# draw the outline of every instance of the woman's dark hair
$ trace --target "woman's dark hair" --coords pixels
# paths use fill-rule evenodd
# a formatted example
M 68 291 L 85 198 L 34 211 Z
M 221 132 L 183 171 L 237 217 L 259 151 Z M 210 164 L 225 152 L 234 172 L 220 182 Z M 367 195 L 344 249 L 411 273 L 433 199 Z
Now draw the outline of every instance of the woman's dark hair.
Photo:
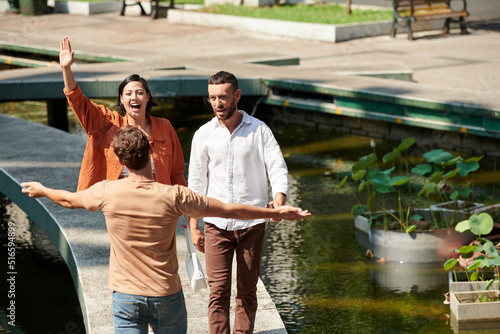
M 121 82 L 118 88 L 118 98 L 116 106 L 116 110 L 121 113 L 125 112 L 125 108 L 121 102 L 121 98 L 124 89 L 127 84 L 131 82 L 137 81 L 141 83 L 147 94 L 149 98 L 146 107 L 146 112 L 150 112 L 152 108 L 158 104 L 153 101 L 153 97 L 151 93 L 146 80 L 137 74 L 132 74 Z
M 117 131 L 114 137 L 113 144 L 113 148 L 115 153 L 120 160 L 127 168 L 135 170 L 140 170 L 146 167 L 150 159 L 149 156 L 149 141 L 145 133 L 144 133 L 137 127 L 128 125 L 122 128 Z

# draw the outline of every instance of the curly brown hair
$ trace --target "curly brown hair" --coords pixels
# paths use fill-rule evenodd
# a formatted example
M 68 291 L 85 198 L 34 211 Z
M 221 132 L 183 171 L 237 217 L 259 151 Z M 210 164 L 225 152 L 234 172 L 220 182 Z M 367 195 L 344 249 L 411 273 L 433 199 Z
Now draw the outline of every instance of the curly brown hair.
M 146 167 L 149 160 L 149 141 L 145 133 L 137 127 L 128 125 L 117 131 L 114 137 L 113 147 L 115 153 L 122 163 L 129 169 L 136 170 L 140 170 Z

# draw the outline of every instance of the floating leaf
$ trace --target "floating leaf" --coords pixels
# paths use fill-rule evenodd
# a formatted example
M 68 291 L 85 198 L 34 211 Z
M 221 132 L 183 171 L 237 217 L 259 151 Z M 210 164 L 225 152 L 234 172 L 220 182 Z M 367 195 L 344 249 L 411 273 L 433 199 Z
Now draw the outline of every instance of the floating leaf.
M 341 189 L 346 182 L 348 178 L 348 175 L 346 175 L 341 181 L 339 185 L 339 186 Z
M 455 201 L 459 198 L 459 193 L 458 191 L 454 191 L 450 196 L 450 200 L 451 198 L 454 202 Z
M 384 155 L 382 160 L 384 164 L 385 163 L 396 160 L 398 158 L 401 156 L 401 152 L 400 151 L 395 149 L 395 150 Z
M 433 194 L 433 193 L 437 192 L 438 188 L 436 183 L 432 182 L 433 183 L 429 183 L 424 186 L 424 190 L 427 195 Z
M 490 259 L 490 263 L 494 266 L 500 266 L 500 257 L 497 257 L 493 259 Z
M 478 170 L 480 166 L 478 162 L 473 162 L 475 161 L 470 162 L 466 162 L 461 161 L 457 162 L 457 168 L 460 168 L 459 174 L 463 177 L 467 176 L 469 173 L 474 171 Z
M 469 221 L 471 232 L 478 236 L 481 235 L 486 235 L 490 233 L 492 231 L 493 227 L 493 219 L 488 213 L 484 212 L 477 215 L 472 215 L 469 217 Z
M 395 150 L 401 151 L 405 151 L 406 150 L 410 147 L 415 143 L 415 138 L 413 137 L 409 137 L 402 141 Z
M 437 149 L 424 153 L 423 155 L 427 162 L 432 163 L 439 164 L 450 161 L 452 158 L 452 154 L 441 149 Z
M 377 156 L 373 153 L 370 154 L 365 156 L 364 156 L 355 164 L 354 164 L 352 168 L 352 172 L 355 173 L 360 170 L 362 169 L 366 169 L 367 168 L 378 160 Z
M 418 175 L 422 175 L 422 176 L 432 171 L 432 166 L 429 164 L 420 164 L 412 168 L 411 172 Z

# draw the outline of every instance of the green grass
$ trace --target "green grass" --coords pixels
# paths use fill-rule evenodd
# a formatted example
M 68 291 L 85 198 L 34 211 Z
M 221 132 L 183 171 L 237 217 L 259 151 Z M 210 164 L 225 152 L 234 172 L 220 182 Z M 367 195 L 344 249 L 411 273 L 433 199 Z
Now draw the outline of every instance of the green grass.
M 391 20 L 393 15 L 392 10 L 367 10 L 353 9 L 351 15 L 346 15 L 346 8 L 337 4 L 324 4 L 306 5 L 302 4 L 267 7 L 259 7 L 257 8 L 245 6 L 236 6 L 227 4 L 215 5 L 198 10 L 198 11 L 208 13 L 230 15 L 291 21 L 328 24 L 343 24 L 387 20 Z

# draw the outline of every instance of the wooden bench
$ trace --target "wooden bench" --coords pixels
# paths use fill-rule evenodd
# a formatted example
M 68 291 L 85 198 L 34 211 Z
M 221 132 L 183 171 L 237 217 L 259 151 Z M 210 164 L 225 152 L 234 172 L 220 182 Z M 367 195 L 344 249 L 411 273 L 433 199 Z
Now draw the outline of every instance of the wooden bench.
M 141 4 L 141 2 L 151 2 L 151 12 L 149 15 L 154 19 L 158 18 L 159 4 L 160 0 L 143 0 L 137 1 L 133 3 L 128 3 L 124 0 L 122 2 L 122 8 L 120 14 L 122 16 L 124 16 L 125 12 L 125 8 L 128 6 L 133 6 L 137 5 L 140 7 L 141 15 L 146 16 L 148 15 L 145 11 Z M 174 8 L 174 0 L 170 0 L 170 8 Z
M 406 28 L 408 35 L 408 39 L 413 40 L 412 23 L 415 22 L 445 19 L 443 30 L 444 33 L 448 33 L 450 28 L 450 22 L 460 23 L 461 34 L 467 34 L 467 28 L 464 18 L 468 16 L 466 0 L 461 0 L 457 1 L 453 0 L 393 0 L 394 16 L 393 24 L 390 33 L 391 38 L 396 36 L 398 26 L 402 28 Z M 460 2 L 461 4 L 460 9 L 453 8 Z

